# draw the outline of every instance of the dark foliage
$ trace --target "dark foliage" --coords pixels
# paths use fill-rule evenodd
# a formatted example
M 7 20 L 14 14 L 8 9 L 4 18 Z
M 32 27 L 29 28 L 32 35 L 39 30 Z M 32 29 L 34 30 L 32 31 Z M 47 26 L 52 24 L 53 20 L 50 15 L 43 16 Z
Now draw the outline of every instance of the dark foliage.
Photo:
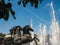
M 15 19 L 15 15 L 14 17 L 15 13 L 12 9 L 12 4 L 8 2 L 6 5 L 4 0 L 1 0 L 0 3 L 0 20 L 2 18 L 7 21 L 9 18 L 9 11 L 11 13 L 14 19 Z
M 0 34 L 0 38 L 5 36 L 5 34 L 1 33 Z
M 30 3 L 32 7 L 33 6 L 36 8 L 38 8 L 38 3 L 40 2 L 41 4 L 43 0 L 19 0 L 18 3 L 19 6 L 22 2 L 24 8 L 25 6 L 26 8 L 27 3 Z
M 7 3 L 6 5 L 5 0 L 0 0 L 0 19 L 3 18 L 6 22 L 9 18 L 9 11 L 15 20 L 16 19 L 15 14 L 15 13 L 12 9 L 12 4 L 8 2 Z M 32 5 L 30 6 L 35 6 L 33 7 L 38 8 L 38 3 L 40 2 L 41 4 L 43 0 L 18 0 L 18 5 L 23 4 L 23 7 L 27 7 L 25 6 L 29 3 Z M 9 1 L 11 0 L 7 0 Z

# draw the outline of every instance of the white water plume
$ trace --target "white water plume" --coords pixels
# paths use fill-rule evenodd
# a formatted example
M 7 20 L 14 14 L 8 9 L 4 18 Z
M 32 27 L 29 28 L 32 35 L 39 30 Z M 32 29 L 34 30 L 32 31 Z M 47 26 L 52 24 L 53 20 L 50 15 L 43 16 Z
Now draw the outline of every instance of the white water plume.
M 40 39 L 39 45 L 45 45 L 46 43 L 46 35 L 47 37 L 46 30 L 46 25 L 40 25 L 39 28 L 40 32 L 39 37 L 39 41 Z
M 40 41 L 39 43 L 38 41 L 38 45 L 60 45 L 60 36 L 59 35 L 60 33 L 58 21 L 56 20 L 55 13 L 53 5 L 53 2 L 51 2 L 50 5 L 51 10 L 51 14 L 52 18 L 50 26 L 50 34 L 45 33 L 47 32 L 46 25 L 44 25 L 40 24 L 39 27 L 39 31 L 38 29 L 39 32 L 38 37 Z M 34 42 L 32 42 L 31 45 L 34 45 Z M 31 25 L 32 25 L 32 24 L 31 23 Z M 47 28 L 48 28 L 48 27 L 47 26 Z
M 53 3 L 52 1 L 50 5 L 52 12 L 52 22 L 50 26 L 51 34 L 51 38 L 50 39 L 51 45 L 59 45 L 59 29 L 58 22 L 56 21 L 54 8 L 53 7 Z

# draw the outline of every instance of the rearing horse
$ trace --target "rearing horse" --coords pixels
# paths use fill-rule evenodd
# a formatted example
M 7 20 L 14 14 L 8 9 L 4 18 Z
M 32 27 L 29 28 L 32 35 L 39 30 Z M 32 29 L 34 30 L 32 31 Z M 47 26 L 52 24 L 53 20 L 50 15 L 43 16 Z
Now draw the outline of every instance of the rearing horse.
M 26 25 L 23 29 L 23 36 L 26 38 L 22 40 L 22 44 L 30 42 L 35 41 L 36 45 L 38 45 L 37 42 L 38 41 L 40 40 L 38 39 L 36 34 L 35 33 L 33 38 L 32 39 L 30 31 L 34 31 L 33 30 L 29 25 Z

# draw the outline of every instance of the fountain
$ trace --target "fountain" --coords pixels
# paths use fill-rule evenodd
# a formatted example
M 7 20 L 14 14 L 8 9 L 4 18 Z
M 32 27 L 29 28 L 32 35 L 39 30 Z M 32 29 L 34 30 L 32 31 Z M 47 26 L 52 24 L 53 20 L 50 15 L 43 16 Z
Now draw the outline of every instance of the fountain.
M 40 41 L 39 43 L 38 41 L 38 45 L 60 45 L 59 41 L 60 43 L 59 34 L 60 34 L 58 22 L 55 17 L 55 13 L 53 5 L 53 2 L 51 2 L 50 5 L 50 7 L 52 11 L 52 20 L 50 26 L 50 34 L 46 33 L 47 32 L 46 25 L 41 25 L 40 23 L 39 28 L 39 32 L 38 37 Z M 30 42 L 26 44 L 27 45 L 27 44 L 30 45 L 35 45 L 36 44 L 33 40 L 30 44 Z M 34 32 L 31 32 L 31 36 L 33 39 L 34 35 Z M 31 21 L 31 25 L 30 23 L 31 27 L 31 29 L 33 25 L 32 24 L 32 18 Z
M 39 28 L 41 29 L 39 29 L 40 31 L 39 38 L 40 40 L 39 45 L 45 45 L 46 43 L 46 35 L 47 37 L 46 30 L 46 26 L 45 25 L 41 26 L 41 24 Z
M 31 28 L 33 28 L 32 19 L 31 17 L 30 24 Z M 34 32 L 31 32 L 31 36 L 33 39 L 34 35 Z M 30 42 L 30 45 L 33 45 L 34 43 L 34 41 Z
M 42 27 L 41 23 L 39 27 L 39 33 L 41 33 L 37 35 L 39 35 L 39 39 L 40 39 L 39 45 L 60 45 L 59 41 L 60 42 L 59 36 L 60 38 L 59 34 L 60 34 L 58 22 L 55 17 L 55 13 L 53 5 L 53 1 L 52 3 L 51 1 L 50 6 L 52 13 L 51 12 L 52 16 L 52 20 L 50 26 L 50 34 L 46 34 L 46 30 L 47 32 L 46 27 L 44 24 Z
M 54 8 L 53 7 L 53 3 L 52 1 L 50 5 L 52 12 L 52 21 L 50 27 L 51 35 L 50 33 L 51 38 L 50 39 L 51 45 L 60 45 L 59 42 L 59 30 L 58 21 L 56 21 Z
M 47 44 L 46 43 L 46 35 L 47 37 L 46 30 L 46 25 L 43 25 L 43 45 Z
M 40 41 L 38 41 L 38 45 L 60 45 L 60 38 L 59 38 L 60 36 L 59 35 L 60 34 L 59 25 L 58 25 L 58 21 L 56 20 L 56 18 L 55 18 L 55 11 L 54 11 L 53 2 L 50 3 L 50 7 L 52 12 L 52 20 L 50 25 L 50 34 L 45 33 L 47 32 L 46 25 L 42 25 L 42 24 L 39 25 L 39 34 L 38 34 L 38 37 L 36 37 L 36 35 L 34 34 L 34 32 L 30 32 L 31 33 L 31 36 L 33 40 L 34 37 L 35 39 L 32 42 L 30 41 L 28 43 L 25 43 L 21 45 L 36 45 L 36 43 L 38 39 L 35 38 L 39 38 Z M 17 30 L 14 31 L 14 30 L 10 30 L 11 31 L 11 34 L 14 34 L 9 37 L 14 37 L 14 38 L 17 38 L 17 36 L 20 37 L 21 36 L 19 31 L 20 31 L 18 27 Z M 31 28 L 33 29 L 32 18 L 30 22 L 31 24 L 30 25 Z M 19 26 L 18 26 L 19 27 Z M 16 34 L 15 34 L 16 33 Z M 35 42 L 36 41 L 36 42 Z

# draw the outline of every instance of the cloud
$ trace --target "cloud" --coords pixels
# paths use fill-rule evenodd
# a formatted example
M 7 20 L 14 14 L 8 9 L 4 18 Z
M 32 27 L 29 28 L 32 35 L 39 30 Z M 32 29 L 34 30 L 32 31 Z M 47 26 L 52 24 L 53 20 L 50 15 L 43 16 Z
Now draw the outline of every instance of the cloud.
M 33 16 L 40 20 L 40 21 L 45 22 L 47 23 L 45 24 L 49 24 L 47 20 L 46 20 L 41 17 L 40 17 L 35 13 L 27 8 L 25 8 L 26 11 L 31 13 L 32 15 Z
M 51 4 L 49 3 L 47 4 L 45 5 L 48 6 Z
M 47 3 L 44 7 L 44 8 L 50 5 L 50 3 Z
M 57 10 L 60 11 L 60 8 Z

